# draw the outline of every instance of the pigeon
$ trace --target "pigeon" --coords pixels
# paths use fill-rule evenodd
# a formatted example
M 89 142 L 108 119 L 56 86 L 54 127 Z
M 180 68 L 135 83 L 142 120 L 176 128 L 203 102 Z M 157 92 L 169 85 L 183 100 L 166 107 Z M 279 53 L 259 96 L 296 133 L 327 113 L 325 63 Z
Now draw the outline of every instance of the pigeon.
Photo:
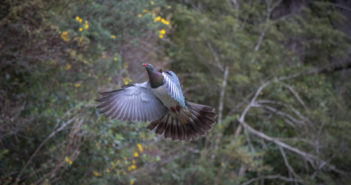
M 155 133 L 161 135 L 172 140 L 184 140 L 188 141 L 202 136 L 212 128 L 215 123 L 216 116 L 215 109 L 209 106 L 193 103 L 185 100 L 182 91 L 179 79 L 173 71 L 161 72 L 157 71 L 151 64 L 142 64 L 145 68 L 148 74 L 149 80 L 142 83 L 136 83 L 124 86 L 122 89 L 99 93 L 103 96 L 97 99 L 98 104 L 97 107 L 100 111 L 100 113 L 111 119 L 116 119 L 121 121 L 142 122 L 150 122 L 147 128 L 150 130 L 155 130 Z

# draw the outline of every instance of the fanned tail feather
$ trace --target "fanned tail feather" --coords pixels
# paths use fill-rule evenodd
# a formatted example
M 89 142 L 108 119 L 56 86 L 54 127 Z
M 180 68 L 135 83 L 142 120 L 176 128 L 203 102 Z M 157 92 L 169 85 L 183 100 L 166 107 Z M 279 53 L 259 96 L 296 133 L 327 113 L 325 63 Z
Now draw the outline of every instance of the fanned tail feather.
M 204 105 L 197 104 L 190 102 L 186 102 L 187 109 L 182 111 L 187 111 L 190 113 L 182 114 L 180 115 L 189 115 L 188 121 L 183 124 L 183 119 L 175 118 L 172 115 L 170 111 L 161 118 L 161 119 L 154 121 L 149 124 L 147 128 L 151 130 L 155 129 L 155 133 L 160 135 L 164 134 L 165 138 L 170 138 L 173 140 L 190 140 L 198 137 L 199 136 L 203 135 L 210 130 L 216 121 L 215 120 L 217 115 L 216 114 L 214 108 Z

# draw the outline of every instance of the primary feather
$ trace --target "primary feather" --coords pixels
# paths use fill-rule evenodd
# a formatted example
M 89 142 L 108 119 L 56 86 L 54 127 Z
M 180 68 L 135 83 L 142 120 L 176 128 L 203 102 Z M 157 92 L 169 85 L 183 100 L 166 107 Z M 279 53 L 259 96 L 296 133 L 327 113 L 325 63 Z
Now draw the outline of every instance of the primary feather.
M 103 113 L 108 117 L 124 121 L 139 121 L 143 122 L 148 121 L 153 121 L 159 119 L 166 113 L 167 109 L 151 91 L 151 88 L 149 82 L 142 83 L 137 83 L 126 87 L 121 89 L 108 92 L 100 93 L 103 97 L 96 100 L 101 103 L 97 106 L 101 111 Z
M 163 73 L 162 74 L 164 78 L 164 81 L 165 85 L 168 90 L 168 94 L 174 99 L 183 107 L 185 107 L 185 103 L 184 96 L 183 96 L 179 80 L 177 76 L 172 71 L 168 71 Z

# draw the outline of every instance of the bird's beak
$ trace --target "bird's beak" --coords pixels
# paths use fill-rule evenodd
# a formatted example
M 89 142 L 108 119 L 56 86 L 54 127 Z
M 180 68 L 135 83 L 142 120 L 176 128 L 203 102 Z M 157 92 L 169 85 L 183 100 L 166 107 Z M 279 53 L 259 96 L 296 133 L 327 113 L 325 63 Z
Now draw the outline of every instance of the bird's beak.
M 142 63 L 142 66 L 146 67 L 148 65 L 146 63 Z

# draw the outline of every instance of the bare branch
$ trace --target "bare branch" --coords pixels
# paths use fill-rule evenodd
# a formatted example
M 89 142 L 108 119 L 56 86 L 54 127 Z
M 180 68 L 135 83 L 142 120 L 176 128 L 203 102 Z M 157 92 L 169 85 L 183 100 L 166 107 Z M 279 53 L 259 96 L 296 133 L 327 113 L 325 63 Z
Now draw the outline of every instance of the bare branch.
M 283 0 L 279 0 L 279 1 L 275 3 L 275 4 L 271 6 L 271 2 L 267 2 L 266 0 L 267 8 L 267 12 L 265 20 L 264 27 L 260 33 L 259 37 L 256 44 L 254 48 L 254 52 L 252 53 L 256 53 L 259 49 L 261 45 L 265 35 L 266 35 L 266 33 L 270 25 L 268 23 L 269 20 L 272 12 L 274 8 L 278 6 L 281 2 Z M 254 57 L 251 58 L 251 64 L 254 60 Z
M 238 1 L 236 0 L 231 0 L 232 4 L 234 5 L 235 9 L 238 9 L 236 10 L 240 9 L 240 5 Z
M 262 32 L 261 32 L 256 45 L 255 44 L 254 52 L 257 52 L 258 51 L 260 47 L 262 42 L 267 30 L 269 30 L 267 29 L 269 28 L 267 24 L 263 29 Z M 254 56 L 251 60 L 251 63 L 254 59 Z
M 16 182 L 18 182 L 24 171 L 28 166 L 40 150 L 47 142 L 59 132 L 63 130 L 66 126 L 70 124 L 77 119 L 74 117 L 65 123 L 60 126 L 62 127 L 60 127 L 55 130 L 48 136 L 44 139 L 44 140 L 37 148 L 31 156 L 27 162 L 22 168 L 16 178 Z
M 294 170 L 290 165 L 286 156 L 284 149 L 282 147 L 278 146 L 281 153 L 286 167 L 288 168 L 289 172 L 290 173 L 295 177 L 297 177 L 297 175 Z
M 349 8 L 340 4 L 330 4 L 333 6 L 337 8 L 344 9 L 342 10 L 350 11 L 351 13 L 351 8 Z
M 248 185 L 256 181 L 264 179 L 278 179 L 288 182 L 301 182 L 300 180 L 292 178 L 285 177 L 280 175 L 270 175 L 266 176 L 261 176 L 251 179 L 241 185 Z
M 227 82 L 229 71 L 229 66 L 227 65 L 225 65 L 224 74 L 222 83 L 220 93 L 219 103 L 218 112 L 218 123 L 221 123 L 222 121 L 222 116 L 224 101 L 225 92 L 227 84 Z
M 256 130 L 244 122 L 240 122 L 240 121 L 238 118 L 239 123 L 246 129 L 251 133 L 261 138 L 274 143 L 279 146 L 295 153 L 299 155 L 305 159 L 305 160 L 309 161 L 311 165 L 315 166 L 315 162 L 319 163 L 317 164 L 323 164 L 323 166 L 326 166 L 331 170 L 341 174 L 345 174 L 347 173 L 343 171 L 336 168 L 334 165 L 328 164 L 328 162 L 324 161 L 313 155 L 300 150 L 287 144 L 283 142 L 278 139 L 270 137 L 263 133 Z M 319 168 L 321 168 L 320 165 L 319 166 Z
M 223 67 L 223 66 L 220 62 L 220 61 L 219 57 L 217 53 L 213 48 L 211 44 L 207 42 L 207 45 L 208 47 L 211 51 L 214 58 L 215 65 L 222 71 L 225 71 L 225 67 Z
M 292 142 L 303 142 L 314 147 L 315 147 L 315 144 L 313 142 L 303 138 L 275 138 L 281 141 Z
M 298 94 L 293 88 L 293 87 L 287 84 L 283 83 L 282 83 L 284 87 L 286 87 L 295 97 L 302 106 L 306 109 L 308 108 L 306 106 L 302 99 Z
M 254 96 L 251 100 L 249 104 L 246 106 L 239 119 L 239 122 L 244 122 L 245 118 L 245 117 L 247 113 L 250 109 L 252 107 L 257 105 L 256 100 L 259 95 L 264 88 L 271 82 L 269 81 L 268 81 L 264 83 L 259 87 Z M 241 129 L 241 125 L 239 125 L 235 133 L 235 137 L 236 137 L 240 134 L 242 127 Z
M 288 76 L 284 76 L 277 79 L 277 81 L 282 81 L 294 79 L 302 76 L 319 74 L 324 73 L 326 74 L 343 70 L 351 68 L 351 61 L 345 61 L 343 62 L 338 62 L 319 68 L 315 68 L 308 70 L 303 71 L 299 73 L 293 74 Z
M 283 106 L 287 108 L 291 109 L 291 111 L 295 113 L 295 115 L 299 117 L 299 119 L 304 120 L 306 122 L 311 123 L 311 121 L 307 118 L 302 115 L 299 111 L 292 106 L 279 101 L 269 100 L 262 100 L 262 99 L 257 101 L 258 104 L 271 104 L 276 105 Z
M 270 106 L 266 105 L 262 105 L 264 108 L 284 118 L 286 118 L 290 121 L 292 121 L 288 123 L 294 122 L 292 123 L 297 124 L 303 124 L 304 122 L 304 121 L 296 119 L 292 116 L 289 114 L 278 110 Z M 290 125 L 294 127 L 296 126 L 294 125 Z
M 302 151 L 298 149 L 286 144 L 275 138 L 270 137 L 263 133 L 256 130 L 250 126 L 243 122 L 240 122 L 240 120 L 238 120 L 241 125 L 251 133 L 255 135 L 268 141 L 270 141 L 278 145 L 279 146 L 291 151 L 305 158 L 306 160 L 311 162 L 312 164 L 313 160 L 311 160 L 316 158 L 316 157 L 312 155 Z
M 246 138 L 247 141 L 250 149 L 252 151 L 250 152 L 255 152 L 255 150 L 251 141 L 249 133 L 246 131 L 244 131 Z

